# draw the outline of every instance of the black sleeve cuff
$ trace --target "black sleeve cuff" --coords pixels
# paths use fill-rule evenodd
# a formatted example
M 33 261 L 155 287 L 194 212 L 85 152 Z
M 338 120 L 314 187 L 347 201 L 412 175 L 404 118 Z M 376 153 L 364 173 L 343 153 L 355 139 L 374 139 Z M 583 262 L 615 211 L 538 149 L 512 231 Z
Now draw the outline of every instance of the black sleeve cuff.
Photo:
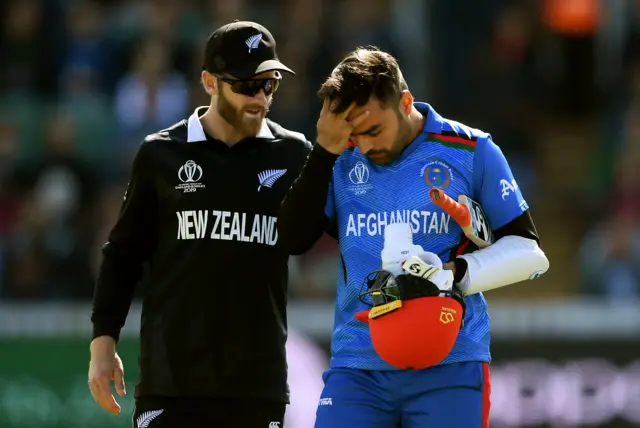
M 98 337 L 105 336 L 109 336 L 114 339 L 116 343 L 119 341 L 120 335 L 120 329 L 116 327 L 106 325 L 96 324 L 94 321 L 92 340 Z
M 306 168 L 315 172 L 318 171 L 329 171 L 329 176 L 332 171 L 336 161 L 339 157 L 339 155 L 334 154 L 328 151 L 318 144 L 315 144 L 308 158 Z
M 465 275 L 467 271 L 468 267 L 467 261 L 465 259 L 461 258 L 455 258 L 454 261 L 455 270 L 454 279 L 454 283 L 458 284 L 459 283 L 461 282 Z

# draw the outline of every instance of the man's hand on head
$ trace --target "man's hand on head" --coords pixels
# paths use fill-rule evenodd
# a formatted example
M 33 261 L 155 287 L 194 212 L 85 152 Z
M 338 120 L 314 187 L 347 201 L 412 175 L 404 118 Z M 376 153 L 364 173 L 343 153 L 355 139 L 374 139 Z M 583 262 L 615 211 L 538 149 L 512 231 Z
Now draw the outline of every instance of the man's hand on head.
M 368 117 L 370 111 L 364 111 L 356 117 L 351 120 L 347 120 L 348 115 L 355 106 L 353 102 L 347 109 L 340 113 L 334 113 L 336 103 L 332 103 L 329 99 L 325 99 L 323 106 L 317 125 L 317 143 L 329 152 L 338 155 L 342 153 L 347 146 L 351 135 L 354 129 Z

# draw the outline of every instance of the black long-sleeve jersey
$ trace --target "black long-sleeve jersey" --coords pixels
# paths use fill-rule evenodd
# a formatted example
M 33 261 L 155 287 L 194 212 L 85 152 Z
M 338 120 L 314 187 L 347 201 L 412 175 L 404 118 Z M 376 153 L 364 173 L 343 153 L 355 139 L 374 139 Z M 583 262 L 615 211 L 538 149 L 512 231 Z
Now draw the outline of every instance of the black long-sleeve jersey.
M 202 397 L 215 396 L 288 400 L 285 347 L 287 329 L 286 308 L 289 252 L 278 243 L 277 215 L 282 199 L 301 169 L 312 147 L 302 134 L 289 131 L 267 119 L 257 137 L 243 140 L 230 147 L 207 136 L 197 118 L 202 111 L 197 110 L 190 118 L 146 138 L 137 153 L 117 224 L 113 228 L 103 249 L 103 259 L 96 285 L 92 318 L 94 338 L 107 334 L 117 339 L 125 321 L 136 285 L 143 277 L 143 266 L 149 266 L 143 298 L 139 364 L 141 373 L 136 389 L 136 396 Z

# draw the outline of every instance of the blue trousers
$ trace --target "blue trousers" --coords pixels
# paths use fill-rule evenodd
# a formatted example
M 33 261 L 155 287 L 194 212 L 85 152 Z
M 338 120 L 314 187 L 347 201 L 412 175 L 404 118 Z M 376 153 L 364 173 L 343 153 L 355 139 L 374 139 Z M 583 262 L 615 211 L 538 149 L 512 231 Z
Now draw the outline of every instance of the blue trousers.
M 466 362 L 437 366 L 419 371 L 372 371 L 344 368 L 331 368 L 322 375 L 325 384 L 317 410 L 315 428 L 489 428 L 490 386 L 489 364 L 481 362 Z

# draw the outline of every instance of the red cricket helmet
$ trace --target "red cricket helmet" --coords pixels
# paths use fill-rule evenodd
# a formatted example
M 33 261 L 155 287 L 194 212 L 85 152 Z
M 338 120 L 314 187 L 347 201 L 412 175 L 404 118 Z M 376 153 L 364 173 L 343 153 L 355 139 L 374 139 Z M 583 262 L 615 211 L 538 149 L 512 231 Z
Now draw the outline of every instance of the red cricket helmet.
M 423 369 L 437 365 L 447 357 L 456 342 L 459 331 L 463 325 L 465 306 L 462 294 L 456 289 L 449 291 L 442 291 L 429 280 L 406 273 L 395 276 L 386 270 L 377 270 L 366 277 L 363 286 L 367 288 L 360 296 L 361 300 L 372 307 L 371 310 L 357 312 L 355 318 L 368 324 L 374 349 L 381 358 L 390 365 L 400 369 Z

